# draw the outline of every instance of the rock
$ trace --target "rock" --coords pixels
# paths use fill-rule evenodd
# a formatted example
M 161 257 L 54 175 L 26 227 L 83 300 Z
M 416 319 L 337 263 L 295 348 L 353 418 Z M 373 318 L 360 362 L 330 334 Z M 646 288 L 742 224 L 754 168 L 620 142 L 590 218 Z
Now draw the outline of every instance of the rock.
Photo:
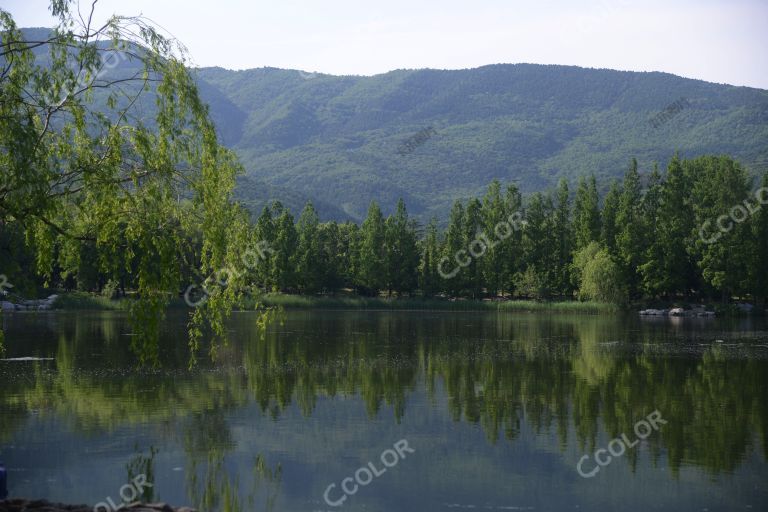
M 6 358 L 0 359 L 0 361 L 11 362 L 18 362 L 39 361 L 53 361 L 55 358 L 47 358 L 35 357 L 25 356 L 27 357 Z
M 686 311 L 682 308 L 674 308 L 669 310 L 669 315 L 672 316 L 684 316 Z
M 649 316 L 666 316 L 667 314 L 667 310 L 653 309 L 648 309 L 640 311 L 640 315 Z
M 0 501 L 0 512 L 31 512 L 35 511 L 42 512 L 92 512 L 91 508 L 86 505 L 70 505 L 56 504 L 43 500 L 34 500 L 12 499 L 14 500 Z
M 0 310 L 5 311 L 23 311 L 46 310 L 52 309 L 54 302 L 58 296 L 56 295 L 52 295 L 45 299 L 36 299 L 24 300 L 19 303 L 15 303 L 8 301 L 0 301 Z

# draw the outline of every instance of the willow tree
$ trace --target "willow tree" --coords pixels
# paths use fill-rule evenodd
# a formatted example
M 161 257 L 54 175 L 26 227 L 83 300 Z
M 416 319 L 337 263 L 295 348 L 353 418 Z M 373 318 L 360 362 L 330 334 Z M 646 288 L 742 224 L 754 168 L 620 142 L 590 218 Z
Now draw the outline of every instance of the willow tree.
M 194 78 L 186 67 L 186 51 L 180 43 L 163 35 L 147 18 L 114 16 L 98 27 L 94 21 L 95 0 L 84 13 L 69 0 L 51 0 L 50 9 L 58 24 L 50 31 L 35 30 L 27 39 L 7 11 L 0 11 L 0 225 L 19 224 L 37 255 L 37 272 L 49 278 L 61 255 L 78 256 L 73 247 L 83 243 L 94 244 L 102 272 L 124 272 L 133 276 L 138 298 L 131 309 L 135 332 L 134 347 L 143 361 L 156 361 L 158 326 L 169 298 L 180 291 L 180 256 L 192 253 L 202 277 L 232 265 L 244 248 L 246 220 L 229 199 L 239 167 L 234 156 L 220 145 L 206 105 L 201 101 Z M 239 290 L 236 273 L 230 273 L 227 283 L 195 310 L 190 323 L 190 343 L 195 349 L 207 323 L 217 335 L 223 335 L 223 318 L 230 310 Z M 198 232 L 198 240 L 184 234 Z

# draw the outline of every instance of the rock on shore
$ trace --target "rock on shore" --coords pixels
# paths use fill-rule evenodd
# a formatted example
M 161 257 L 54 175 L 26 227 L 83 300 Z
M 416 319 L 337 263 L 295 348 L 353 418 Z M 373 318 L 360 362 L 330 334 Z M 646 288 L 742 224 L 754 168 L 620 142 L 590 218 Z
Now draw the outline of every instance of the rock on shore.
M 67 505 L 49 502 L 45 500 L 35 500 L 13 499 L 12 500 L 0 501 L 0 512 L 93 512 L 93 507 L 85 505 Z M 164 503 L 152 503 L 148 504 L 134 503 L 123 507 L 119 510 L 127 510 L 133 512 L 197 512 L 189 507 L 174 508 Z
M 22 300 L 18 303 L 14 303 L 6 300 L 0 302 L 0 309 L 3 311 L 31 311 L 35 310 L 39 311 L 50 310 L 59 296 L 54 294 L 45 299 L 35 300 Z

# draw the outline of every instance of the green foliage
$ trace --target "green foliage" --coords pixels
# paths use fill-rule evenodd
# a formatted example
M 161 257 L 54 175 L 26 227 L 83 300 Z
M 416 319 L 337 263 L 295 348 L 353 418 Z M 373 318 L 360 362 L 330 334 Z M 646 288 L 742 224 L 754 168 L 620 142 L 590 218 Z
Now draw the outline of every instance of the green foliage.
M 416 288 L 418 283 L 417 272 L 419 264 L 419 256 L 415 226 L 409 219 L 404 202 L 401 198 L 397 205 L 395 214 L 387 218 L 385 223 L 384 258 L 386 277 L 386 287 L 389 292 L 394 291 L 400 294 L 406 293 L 411 294 Z
M 750 186 L 749 174 L 739 163 L 726 156 L 718 157 L 702 157 L 684 162 L 683 166 L 687 174 L 692 177 L 693 188 L 691 194 L 694 215 L 700 222 L 709 221 L 715 224 L 721 215 L 728 215 L 732 209 L 739 206 L 747 199 Z M 753 251 L 754 240 L 750 237 L 750 226 L 754 221 L 759 221 L 760 217 L 750 217 L 750 222 L 735 223 L 731 221 L 733 228 L 722 236 L 714 243 L 706 243 L 701 237 L 696 240 L 695 245 L 691 250 L 697 257 L 697 262 L 703 278 L 706 283 L 721 291 L 724 297 L 747 292 L 749 287 L 749 256 Z
M 650 169 L 654 162 L 667 162 L 676 151 L 689 158 L 699 155 L 729 153 L 757 172 L 766 171 L 768 128 L 768 91 L 708 83 L 661 73 L 638 73 L 551 65 L 503 64 L 464 70 L 400 70 L 369 77 L 319 75 L 307 81 L 296 71 L 267 68 L 238 71 L 210 68 L 198 69 L 197 78 L 226 144 L 239 154 L 250 178 L 259 182 L 257 213 L 264 201 L 261 183 L 274 189 L 272 197 L 296 196 L 291 209 L 297 214 L 307 199 L 311 199 L 323 219 L 364 221 L 370 200 L 376 200 L 388 215 L 399 197 L 404 197 L 411 213 L 423 223 L 433 216 L 446 221 L 454 201 L 474 196 L 491 181 L 515 182 L 525 194 L 555 187 L 562 177 L 575 186 L 577 177 L 595 174 L 603 194 L 611 178 L 621 178 L 630 158 L 636 155 L 640 169 Z M 655 116 L 681 97 L 688 101 L 684 109 L 655 129 L 651 123 Z M 430 129 L 431 137 L 408 152 L 399 152 L 403 143 Z
M 574 267 L 578 273 L 579 288 L 578 295 L 581 300 L 590 300 L 613 304 L 624 304 L 627 299 L 627 293 L 620 268 L 613 260 L 605 249 L 600 246 L 598 242 L 592 242 L 574 255 Z
M 0 58 L 4 67 L 0 81 L 0 224 L 23 232 L 27 246 L 35 251 L 37 272 L 50 283 L 60 274 L 64 280 L 72 278 L 79 289 L 98 290 L 110 279 L 130 279 L 139 299 L 130 309 L 138 335 L 132 341 L 141 361 L 156 363 L 157 331 L 164 307 L 181 286 L 180 254 L 195 253 L 194 242 L 200 240 L 197 265 L 203 274 L 222 267 L 233 252 L 236 208 L 229 199 L 239 167 L 233 153 L 219 145 L 213 123 L 185 64 L 184 49 L 175 41 L 163 37 L 146 18 L 113 16 L 99 29 L 71 10 L 71 3 L 54 1 L 50 9 L 60 24 L 52 31 L 32 32 L 27 40 L 7 12 L 0 10 Z M 210 301 L 194 315 L 191 342 L 194 347 L 203 325 L 210 323 L 217 334 L 236 286 Z M 199 225 L 199 238 L 192 236 L 191 223 Z
M 361 286 L 375 295 L 386 285 L 386 275 L 384 271 L 386 258 L 385 249 L 385 226 L 383 217 L 380 209 L 376 202 L 371 202 L 366 219 L 363 223 L 361 229 L 361 237 L 359 253 L 359 270 L 358 279 Z
M 466 252 L 466 239 L 464 231 L 465 221 L 465 214 L 463 205 L 460 201 L 456 201 L 451 210 L 447 229 L 445 233 L 442 255 L 438 263 L 437 267 L 441 277 L 447 281 L 445 288 L 448 293 L 452 295 L 458 295 L 462 293 L 464 289 L 464 275 L 456 265 L 459 261 L 460 251 Z
M 536 270 L 535 266 L 528 266 L 524 272 L 520 273 L 516 277 L 516 288 L 518 296 L 539 300 L 543 299 L 549 296 L 549 289 L 547 288 L 546 277 Z
M 322 249 L 320 243 L 318 227 L 319 221 L 317 213 L 311 203 L 308 203 L 302 212 L 297 224 L 298 243 L 295 258 L 297 279 L 300 289 L 304 291 L 315 292 L 321 289 L 323 282 L 322 271 L 331 263 L 323 258 Z
M 616 213 L 616 260 L 623 275 L 623 282 L 627 284 L 628 291 L 632 297 L 638 295 L 639 281 L 638 270 L 645 251 L 645 228 L 641 211 L 642 193 L 637 161 L 633 159 L 631 165 L 624 178 L 622 191 Z
M 447 311 L 536 311 L 595 314 L 613 312 L 618 310 L 617 306 L 609 303 L 565 301 L 561 302 L 555 301 L 544 302 L 529 300 L 490 301 L 462 300 L 449 301 L 444 299 L 426 298 L 403 298 L 395 299 L 352 296 L 318 297 L 313 296 L 270 293 L 259 298 L 264 305 L 275 308 L 296 309 L 351 309 L 374 310 L 424 310 Z
M 579 177 L 577 189 L 574 201 L 573 226 L 574 236 L 574 248 L 577 250 L 587 246 L 590 242 L 600 241 L 600 212 L 599 197 L 595 175 L 591 174 L 588 182 L 584 176 Z
M 119 283 L 114 279 L 110 279 L 105 285 L 102 289 L 101 296 L 106 299 L 111 299 L 115 298 L 117 291 Z
M 572 297 L 575 290 L 581 299 L 624 304 L 631 299 L 711 298 L 718 293 L 727 297 L 740 292 L 762 301 L 765 293 L 759 285 L 766 278 L 757 262 L 767 250 L 762 238 L 748 235 L 765 231 L 765 212 L 758 208 L 723 237 L 724 247 L 712 248 L 699 237 L 698 227 L 716 213 L 730 212 L 727 202 L 746 197 L 746 177 L 737 163 L 726 157 L 710 157 L 687 161 L 674 157 L 664 174 L 656 167 L 643 179 L 634 160 L 621 183 L 613 183 L 601 209 L 595 182 L 580 181 L 573 210 L 568 184 L 563 180 L 555 191 L 531 195 L 525 203 L 523 223 L 512 221 L 524 202 L 515 186 L 508 186 L 503 197 L 501 182 L 491 182 L 482 200 L 472 198 L 454 203 L 445 233 L 439 233 L 436 221 L 430 223 L 419 241 L 402 199 L 397 204 L 396 213 L 385 218 L 374 202 L 361 228 L 354 224 L 320 223 L 313 207 L 307 207 L 298 223 L 298 247 L 281 249 L 281 259 L 297 264 L 296 290 L 334 294 L 351 288 L 375 297 L 381 290 L 401 296 L 420 292 L 423 297 L 497 298 L 510 295 L 538 300 Z M 255 230 L 275 238 L 295 237 L 295 228 L 290 221 L 273 230 L 268 209 L 257 221 Z M 737 256 L 715 260 L 734 248 L 731 242 L 739 244 Z M 722 274 L 724 281 L 712 281 L 708 276 Z M 713 273 L 718 260 L 723 266 L 720 274 Z M 713 195 L 707 191 L 725 189 Z M 732 281 L 731 289 L 722 285 Z M 286 292 L 292 287 L 277 287 Z
M 101 295 L 92 294 L 87 292 L 71 292 L 60 295 L 53 304 L 53 309 L 74 310 L 127 310 L 130 306 L 131 302 L 124 300 L 111 300 L 106 298 Z
M 525 263 L 517 288 L 523 296 L 535 298 L 547 298 L 556 292 L 558 277 L 558 242 L 554 228 L 554 208 L 550 194 L 534 193 L 530 199 L 525 211 L 526 226 L 523 232 L 523 259 Z
M 295 265 L 295 252 L 298 245 L 298 235 L 295 228 L 293 217 L 288 210 L 282 210 L 276 222 L 277 226 L 276 231 L 274 249 L 274 255 L 272 269 L 272 279 L 277 289 L 288 289 L 296 287 Z
M 561 179 L 557 192 L 557 205 L 553 215 L 553 242 L 555 254 L 553 260 L 554 267 L 553 272 L 553 289 L 557 295 L 567 297 L 572 295 L 571 265 L 573 246 L 573 231 L 571 223 L 571 215 L 568 183 Z
M 422 254 L 419 267 L 419 287 L 426 298 L 432 297 L 442 288 L 441 283 L 441 277 L 438 272 L 437 265 L 440 258 L 441 252 L 436 220 L 432 218 L 426 229 L 426 234 L 421 243 L 421 248 Z

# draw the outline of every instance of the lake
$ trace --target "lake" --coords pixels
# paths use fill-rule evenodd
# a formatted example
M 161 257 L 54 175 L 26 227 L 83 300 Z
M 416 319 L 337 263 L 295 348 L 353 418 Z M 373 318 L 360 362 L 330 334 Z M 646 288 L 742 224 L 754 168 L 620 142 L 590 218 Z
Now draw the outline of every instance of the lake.
M 661 510 L 768 510 L 768 333 L 764 319 L 647 319 L 621 315 L 590 316 L 513 313 L 290 311 L 279 321 L 260 329 L 255 313 L 235 313 L 229 323 L 229 343 L 219 349 L 215 362 L 201 353 L 198 365 L 190 370 L 184 313 L 171 311 L 163 325 L 159 368 L 140 368 L 130 349 L 132 330 L 123 312 L 63 312 L 3 314 L 7 358 L 35 357 L 53 360 L 0 361 L 0 458 L 7 467 L 10 496 L 115 506 L 139 490 L 143 498 L 210 511 L 305 511 L 348 510 L 374 511 Z

